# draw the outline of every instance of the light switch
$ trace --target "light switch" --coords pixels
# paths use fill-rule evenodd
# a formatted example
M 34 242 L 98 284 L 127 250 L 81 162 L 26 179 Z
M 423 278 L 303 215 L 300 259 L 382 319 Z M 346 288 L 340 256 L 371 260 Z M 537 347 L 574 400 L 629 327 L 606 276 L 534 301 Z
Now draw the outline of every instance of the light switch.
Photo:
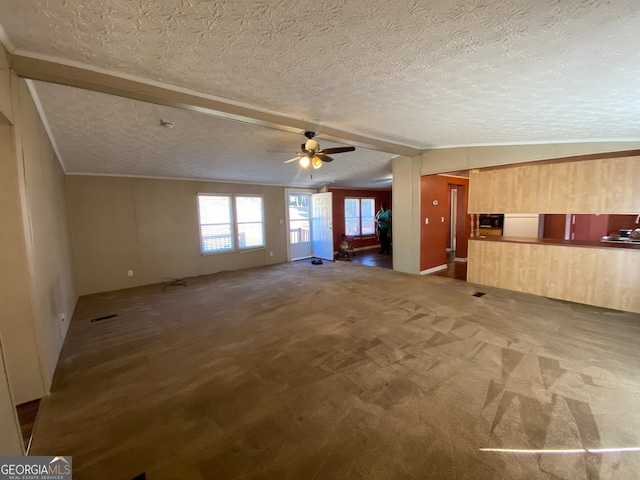
M 442 217 L 442 221 L 444 224 L 445 219 L 446 218 Z
M 425 224 L 428 225 L 429 221 L 429 219 L 427 218 L 425 218 Z

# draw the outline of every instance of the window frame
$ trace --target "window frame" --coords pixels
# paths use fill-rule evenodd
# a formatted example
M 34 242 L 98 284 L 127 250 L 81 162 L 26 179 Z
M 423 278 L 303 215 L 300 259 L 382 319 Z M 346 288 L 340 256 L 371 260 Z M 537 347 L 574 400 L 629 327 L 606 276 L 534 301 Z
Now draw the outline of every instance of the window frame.
M 196 201 L 197 205 L 198 219 L 198 234 L 200 246 L 200 253 L 204 256 L 228 253 L 242 253 L 266 248 L 265 210 L 264 199 L 264 195 L 258 194 L 241 194 L 219 193 L 212 193 L 198 192 Z M 242 222 L 242 224 L 249 224 L 260 223 L 262 240 L 262 244 L 243 247 L 240 246 L 240 231 L 239 227 L 237 199 L 241 197 L 250 198 L 260 198 L 261 208 L 261 222 Z M 200 205 L 200 197 L 223 197 L 228 199 L 230 223 L 211 224 L 209 223 L 203 225 Z M 209 225 L 230 225 L 231 247 L 222 249 L 204 251 L 202 227 Z
M 373 217 L 375 219 L 376 197 L 367 197 L 345 196 L 343 205 L 344 209 L 344 223 L 343 223 L 345 234 L 350 237 L 362 239 L 367 239 L 376 237 L 375 228 L 375 221 L 374 224 L 374 231 L 371 233 L 363 234 L 362 209 L 362 204 L 363 200 L 368 200 L 373 202 L 373 208 L 374 212 Z M 353 217 L 347 217 L 346 210 L 347 212 L 346 203 L 349 200 L 357 200 L 357 213 L 358 229 L 358 234 L 353 235 L 347 234 L 347 218 L 355 218 Z
M 197 193 L 197 200 L 198 222 L 198 230 L 200 246 L 200 251 L 202 255 L 210 255 L 235 251 L 236 246 L 235 241 L 236 236 L 234 230 L 234 225 L 233 200 L 231 194 L 205 193 Z M 229 223 L 211 224 L 209 223 L 203 224 L 201 211 L 200 198 L 202 197 L 216 197 L 228 199 L 229 215 Z M 231 248 L 217 249 L 212 251 L 204 249 L 203 234 L 202 227 L 212 225 L 229 225 L 231 241 Z
M 237 249 L 238 252 L 242 252 L 261 249 L 266 249 L 265 226 L 265 220 L 264 197 L 263 195 L 249 194 L 234 194 L 233 207 L 234 205 L 233 216 Z M 238 198 L 259 198 L 261 202 L 261 219 L 260 224 L 261 230 L 262 244 L 243 247 L 240 246 L 240 231 L 239 227 L 237 202 Z M 243 225 L 248 224 L 254 224 L 257 222 L 242 222 Z

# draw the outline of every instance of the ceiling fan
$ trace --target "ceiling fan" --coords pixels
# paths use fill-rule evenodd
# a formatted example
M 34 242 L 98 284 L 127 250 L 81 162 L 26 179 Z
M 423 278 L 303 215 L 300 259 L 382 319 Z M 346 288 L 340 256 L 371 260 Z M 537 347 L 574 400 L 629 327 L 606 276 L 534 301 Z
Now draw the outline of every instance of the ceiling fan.
M 283 163 L 290 163 L 298 160 L 301 166 L 306 169 L 311 165 L 316 169 L 320 168 L 323 162 L 330 162 L 334 160 L 328 155 L 354 151 L 355 151 L 355 147 L 351 146 L 347 147 L 338 147 L 334 148 L 320 149 L 319 143 L 314 138 L 316 133 L 308 131 L 304 131 L 304 136 L 308 139 L 305 143 L 301 145 L 301 149 L 296 157 L 286 161 Z

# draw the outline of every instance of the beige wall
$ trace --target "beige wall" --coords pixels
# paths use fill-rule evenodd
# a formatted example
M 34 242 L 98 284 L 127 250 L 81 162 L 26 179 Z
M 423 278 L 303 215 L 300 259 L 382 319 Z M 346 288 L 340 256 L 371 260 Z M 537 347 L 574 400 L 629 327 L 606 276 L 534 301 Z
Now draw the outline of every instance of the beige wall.
M 19 80 L 19 113 L 21 149 L 23 166 L 23 205 L 24 223 L 28 225 L 27 236 L 27 250 L 32 281 L 32 303 L 38 336 L 45 386 L 48 391 L 78 296 L 76 292 L 65 179 L 64 173 L 49 140 L 34 103 L 24 80 Z
M 0 436 L 0 455 L 5 456 L 12 455 L 14 456 L 23 455 L 22 439 L 15 409 L 13 403 L 8 378 L 6 373 L 1 340 L 0 341 Z
M 11 90 L 11 74 L 8 53 L 0 42 L 0 124 L 9 124 L 13 123 L 13 112 Z
M 13 127 L 0 126 L 0 271 L 0 334 L 3 336 L 7 370 L 16 401 L 19 403 L 41 397 L 46 393 L 41 370 L 38 345 L 32 308 L 31 285 L 22 217 L 22 210 L 20 196 L 18 163 L 15 159 L 15 149 L 13 143 Z
M 81 295 L 161 282 L 165 278 L 182 278 L 284 262 L 287 258 L 284 188 L 264 186 L 193 181 L 144 179 L 119 177 L 67 176 L 67 181 L 78 287 Z M 197 193 L 249 193 L 264 196 L 266 248 L 248 252 L 201 255 L 200 250 L 197 204 Z M 133 277 L 126 276 L 129 269 L 134 271 Z
M 19 455 L 23 453 L 21 442 L 21 434 L 17 419 L 1 338 L 7 322 L 12 323 L 23 315 L 30 316 L 29 299 L 25 296 L 14 297 L 15 278 L 11 275 L 18 275 L 18 280 L 27 284 L 26 271 L 26 260 L 23 247 L 16 233 L 21 231 L 16 167 L 13 158 L 15 150 L 13 146 L 13 128 L 9 126 L 13 120 L 11 100 L 11 75 L 9 69 L 7 52 L 0 43 L 0 270 L 2 274 L 0 278 L 0 433 L 0 455 Z M 42 380 L 38 372 L 39 364 L 35 362 L 36 381 L 43 390 Z M 30 338 L 35 346 L 35 334 L 32 329 Z M 17 287 L 16 292 L 23 293 Z M 21 377 L 16 376 L 16 381 Z
M 393 209 L 393 266 L 394 270 L 405 273 L 418 274 L 420 270 L 420 171 L 421 161 L 420 157 L 397 157 L 392 160 L 393 176 L 392 205 Z
M 68 323 L 74 310 L 77 297 L 73 275 L 69 222 L 64 175 L 51 146 L 25 82 L 11 73 L 8 77 L 0 68 L 0 106 L 3 118 L 13 123 L 0 127 L 0 271 L 0 334 L 2 338 L 7 376 L 13 397 L 11 401 L 18 404 L 42 397 L 48 393 Z M 66 323 L 60 322 L 62 313 L 66 313 Z M 0 47 L 0 58 L 7 53 Z

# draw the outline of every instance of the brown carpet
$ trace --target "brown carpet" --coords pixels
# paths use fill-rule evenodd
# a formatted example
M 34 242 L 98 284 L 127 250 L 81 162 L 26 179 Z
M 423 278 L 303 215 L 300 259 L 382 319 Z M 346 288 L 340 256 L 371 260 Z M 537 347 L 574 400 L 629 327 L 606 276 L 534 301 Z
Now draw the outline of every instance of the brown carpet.
M 306 261 L 190 279 L 187 286 L 156 285 L 80 298 L 54 380 L 53 393 L 42 401 L 31 455 L 73 455 L 74 479 L 130 479 L 144 471 L 148 480 L 165 479 L 553 479 L 639 478 L 640 451 L 602 453 L 592 449 L 640 447 L 640 316 L 492 289 L 437 276 L 413 276 L 346 262 L 311 265 Z M 486 451 L 481 449 L 573 450 L 567 453 L 521 453 Z

